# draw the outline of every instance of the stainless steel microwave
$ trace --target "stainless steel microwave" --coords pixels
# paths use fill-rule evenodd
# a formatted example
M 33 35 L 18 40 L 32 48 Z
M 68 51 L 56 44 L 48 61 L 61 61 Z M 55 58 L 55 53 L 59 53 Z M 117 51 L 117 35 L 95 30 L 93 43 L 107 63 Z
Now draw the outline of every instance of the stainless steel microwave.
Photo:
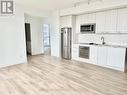
M 80 26 L 80 32 L 83 33 L 95 33 L 96 24 L 95 23 L 93 24 L 85 24 Z

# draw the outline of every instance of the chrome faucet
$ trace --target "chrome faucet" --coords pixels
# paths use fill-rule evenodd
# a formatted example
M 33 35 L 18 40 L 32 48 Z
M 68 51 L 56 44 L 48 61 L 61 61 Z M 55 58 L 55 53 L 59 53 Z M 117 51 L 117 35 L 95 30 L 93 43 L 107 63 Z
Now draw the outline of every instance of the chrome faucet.
M 103 46 L 105 43 L 106 45 L 104 37 L 102 36 L 101 38 Z

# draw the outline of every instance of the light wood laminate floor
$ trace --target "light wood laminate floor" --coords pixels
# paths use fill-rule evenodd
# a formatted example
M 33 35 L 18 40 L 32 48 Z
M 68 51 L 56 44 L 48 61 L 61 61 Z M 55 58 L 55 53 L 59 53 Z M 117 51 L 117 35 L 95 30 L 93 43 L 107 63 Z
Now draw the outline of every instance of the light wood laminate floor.
M 53 57 L 41 55 L 37 56 L 29 57 L 29 64 L 22 64 L 5 68 L 1 69 L 0 70 L 0 95 L 127 95 L 127 74 L 122 72 L 117 71 L 96 66 L 75 61 L 69 61 Z

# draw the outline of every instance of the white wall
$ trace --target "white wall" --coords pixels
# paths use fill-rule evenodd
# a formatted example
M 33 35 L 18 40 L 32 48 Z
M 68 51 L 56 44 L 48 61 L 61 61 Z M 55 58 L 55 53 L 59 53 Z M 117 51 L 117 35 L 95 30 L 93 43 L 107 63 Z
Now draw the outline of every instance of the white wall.
M 24 13 L 20 9 L 16 7 L 15 14 L 11 16 L 0 16 L 0 67 L 10 66 L 11 65 L 27 62 L 26 57 L 26 52 L 25 35 L 24 18 Z
M 25 21 L 26 23 L 30 23 L 31 31 L 31 51 L 32 55 L 35 55 L 44 53 L 43 44 L 43 30 L 42 32 L 43 28 L 42 30 L 43 25 L 42 22 L 42 18 L 30 16 L 29 15 L 25 15 Z
M 51 16 L 51 12 L 50 11 L 38 10 L 33 8 L 25 7 L 19 4 L 17 4 L 17 6 L 23 8 L 21 9 L 25 11 L 23 12 L 26 13 L 32 16 L 37 17 L 42 17 L 40 18 L 44 17 L 48 17 Z
M 43 17 L 42 20 L 42 24 L 49 24 L 50 26 L 50 37 L 51 51 L 51 56 L 61 57 L 60 56 L 60 21 L 59 10 L 58 10 L 51 12 L 51 15 L 46 17 Z
M 52 18 L 51 23 L 51 56 L 61 57 L 60 56 L 60 20 L 59 11 L 57 11 L 59 10 L 55 11 L 52 13 L 52 17 L 50 18 Z
M 60 31 L 59 33 L 60 29 L 60 26 L 59 28 L 60 22 L 59 24 L 60 19 L 59 21 L 60 17 L 59 16 L 59 11 L 56 11 L 52 12 L 52 14 L 50 16 L 46 17 L 43 18 L 42 23 L 44 24 L 48 24 L 50 28 L 50 38 L 51 52 L 51 56 L 61 57 L 60 56 L 60 33 L 59 35 Z
M 47 17 L 51 15 L 50 12 L 39 11 L 31 9 L 28 9 L 21 6 L 18 6 L 17 3 L 15 7 L 15 11 L 14 15 L 8 16 L 1 16 L 0 14 L 0 67 L 4 67 L 8 66 L 22 63 L 26 63 L 27 62 L 26 51 L 25 31 L 24 23 L 26 22 L 30 22 L 32 30 L 31 28 L 32 46 L 32 54 L 34 55 L 39 54 L 44 52 L 43 49 L 43 40 L 42 36 L 43 36 L 41 29 L 42 31 L 42 19 L 39 17 Z M 27 18 L 27 16 L 24 20 L 24 13 L 28 13 L 34 16 L 39 16 L 37 17 L 33 17 Z

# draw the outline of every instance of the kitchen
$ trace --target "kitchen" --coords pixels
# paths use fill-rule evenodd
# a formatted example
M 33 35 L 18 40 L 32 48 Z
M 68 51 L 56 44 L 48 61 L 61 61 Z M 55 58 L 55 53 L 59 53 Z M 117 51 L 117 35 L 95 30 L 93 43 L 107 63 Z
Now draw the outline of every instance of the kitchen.
M 126 71 L 127 67 L 127 57 L 126 53 L 127 43 L 127 8 L 114 8 L 114 9 L 92 12 L 81 14 L 74 15 L 62 16 L 60 19 L 60 26 L 61 28 L 68 27 L 72 27 L 72 51 L 71 49 L 72 55 L 72 60 L 75 60 L 100 66 L 117 70 L 124 71 L 122 72 Z
M 126 74 L 127 66 L 127 0 L 14 0 L 16 1 L 11 0 L 7 1 L 3 1 L 3 5 L 8 5 L 6 8 L 7 9 L 14 5 L 14 14 L 2 14 L 0 17 L 0 25 L 1 33 L 0 37 L 1 41 L 0 54 L 0 88 L 1 86 L 0 94 L 3 95 L 127 95 L 127 72 Z M 3 11 L 7 11 L 4 6 Z M 26 56 L 28 52 L 29 56 Z M 10 2 L 14 4 L 8 3 Z

